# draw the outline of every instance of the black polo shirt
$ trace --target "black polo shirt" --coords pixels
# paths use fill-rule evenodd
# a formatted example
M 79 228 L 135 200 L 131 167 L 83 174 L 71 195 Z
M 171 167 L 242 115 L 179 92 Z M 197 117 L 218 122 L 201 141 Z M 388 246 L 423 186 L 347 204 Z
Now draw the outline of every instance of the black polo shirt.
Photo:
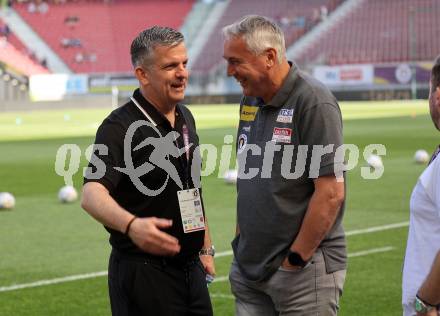
M 176 108 L 175 126 L 173 129 L 168 120 L 147 101 L 137 88 L 132 96 L 142 108 L 157 125 L 155 130 L 152 126 L 143 125 L 135 129 L 130 148 L 124 156 L 124 140 L 131 125 L 137 121 L 149 121 L 139 108 L 131 101 L 115 110 L 103 121 L 96 134 L 95 144 L 104 144 L 108 149 L 108 154 L 95 148 L 89 165 L 91 173 L 95 173 L 99 164 L 103 162 L 106 166 L 105 174 L 98 179 L 93 179 L 90 173 L 86 174 L 84 182 L 96 181 L 102 184 L 109 190 L 110 194 L 120 206 L 139 217 L 156 217 L 174 220 L 172 227 L 164 231 L 177 238 L 181 246 L 181 252 L 175 257 L 180 258 L 192 256 L 200 251 L 204 241 L 204 230 L 190 233 L 184 233 L 180 213 L 177 192 L 181 189 L 165 170 L 151 163 L 149 158 L 154 149 L 153 145 L 147 145 L 136 150 L 136 146 L 150 137 L 160 139 L 159 146 L 166 135 L 174 130 L 180 134 L 174 143 L 177 148 L 184 148 L 183 128 L 186 124 L 189 144 L 193 143 L 189 150 L 189 161 L 185 152 L 177 158 L 172 155 L 167 155 L 167 159 L 176 169 L 183 185 L 187 188 L 194 188 L 194 184 L 189 173 L 194 152 L 199 143 L 193 116 L 185 106 L 178 104 Z M 127 167 L 126 162 L 129 150 L 133 166 L 137 168 L 146 162 L 154 168 L 138 178 L 141 184 L 150 190 L 160 190 L 163 186 L 163 191 L 157 195 L 146 194 L 139 190 L 128 174 L 121 170 Z M 110 233 L 110 244 L 121 252 L 141 254 L 143 253 L 126 235 L 107 227 L 106 228 Z

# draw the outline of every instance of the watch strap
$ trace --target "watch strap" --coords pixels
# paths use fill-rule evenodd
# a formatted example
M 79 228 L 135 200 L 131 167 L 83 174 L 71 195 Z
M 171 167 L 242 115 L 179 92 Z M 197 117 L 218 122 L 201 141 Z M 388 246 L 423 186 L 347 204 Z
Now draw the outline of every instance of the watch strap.
M 290 264 L 296 266 L 304 267 L 306 266 L 308 262 L 304 260 L 303 259 L 299 253 L 289 250 L 288 253 L 287 258 Z
M 423 314 L 426 313 L 437 307 L 435 306 L 430 304 L 421 299 L 418 295 L 416 295 L 415 304 L 414 302 L 415 311 Z
M 204 248 L 199 251 L 199 255 L 209 255 L 214 257 L 215 255 L 215 250 L 214 246 L 212 246 L 208 248 Z

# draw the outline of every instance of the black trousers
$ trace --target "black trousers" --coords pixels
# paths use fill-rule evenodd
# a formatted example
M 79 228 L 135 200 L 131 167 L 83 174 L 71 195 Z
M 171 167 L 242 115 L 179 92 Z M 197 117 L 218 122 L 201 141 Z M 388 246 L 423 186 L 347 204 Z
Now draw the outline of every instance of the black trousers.
M 206 274 L 198 256 L 192 260 L 178 264 L 170 260 L 154 258 L 144 258 L 124 255 L 113 249 L 109 262 L 108 283 L 112 315 L 115 316 L 213 316 L 212 307 L 206 283 Z

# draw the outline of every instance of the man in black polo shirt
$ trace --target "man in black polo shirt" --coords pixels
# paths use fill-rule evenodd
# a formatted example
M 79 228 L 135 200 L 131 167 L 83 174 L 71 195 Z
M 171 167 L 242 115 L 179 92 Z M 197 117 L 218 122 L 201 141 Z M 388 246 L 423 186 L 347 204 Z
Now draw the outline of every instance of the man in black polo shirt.
M 109 231 L 112 250 L 110 258 L 108 279 L 112 315 L 212 315 L 212 308 L 206 284 L 206 274 L 214 275 L 214 249 L 211 243 L 200 190 L 197 186 L 200 166 L 192 164 L 198 142 L 194 120 L 189 110 L 178 102 L 183 100 L 188 77 L 186 68 L 187 56 L 182 34 L 170 28 L 155 26 L 140 33 L 133 41 L 131 47 L 131 58 L 140 87 L 134 93 L 130 102 L 115 110 L 105 119 L 97 131 L 94 151 L 84 182 L 82 207 Z
M 237 136 L 237 155 L 239 168 L 237 186 L 237 234 L 232 243 L 234 258 L 230 273 L 231 289 L 236 298 L 236 316 L 296 315 L 312 315 L 331 316 L 336 315 L 345 277 L 346 257 L 344 232 L 341 225 L 345 193 L 342 162 L 336 156 L 335 151 L 342 143 L 342 119 L 338 104 L 326 87 L 300 70 L 286 59 L 284 37 L 279 27 L 271 21 L 261 16 L 248 16 L 235 23 L 224 28 L 225 39 L 224 56 L 228 64 L 228 75 L 235 77 L 242 87 L 244 96 L 240 106 L 240 120 Z

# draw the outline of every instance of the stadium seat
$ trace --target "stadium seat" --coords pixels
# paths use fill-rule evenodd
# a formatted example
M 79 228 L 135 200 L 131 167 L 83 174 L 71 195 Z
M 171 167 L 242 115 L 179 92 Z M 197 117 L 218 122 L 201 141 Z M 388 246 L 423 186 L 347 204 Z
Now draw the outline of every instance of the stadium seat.
M 325 32 L 314 45 L 297 58 L 297 62 L 302 65 L 310 63 L 316 63 L 324 56 L 324 63 L 332 65 L 358 63 L 377 63 L 423 61 L 432 61 L 440 51 L 440 43 L 434 40 L 440 29 L 440 22 L 438 18 L 440 11 L 440 0 L 368 0 L 361 3 L 356 9 L 346 16 L 329 32 Z
M 152 25 L 164 25 L 179 29 L 195 0 L 161 0 L 141 1 L 131 0 L 89 1 L 79 0 L 56 5 L 50 3 L 48 11 L 44 14 L 36 12 L 29 14 L 26 3 L 14 6 L 20 15 L 48 44 L 64 61 L 75 73 L 132 72 L 130 61 L 129 51 L 131 42 L 139 32 Z M 64 40 L 77 40 L 78 45 L 61 45 Z
M 202 49 L 202 53 L 196 61 L 192 69 L 193 72 L 202 74 L 212 72 L 222 61 L 222 47 L 218 45 L 222 42 L 221 29 L 226 25 L 232 23 L 241 17 L 248 14 L 257 14 L 269 17 L 276 21 L 282 28 L 285 34 L 286 42 L 287 47 L 295 41 L 312 27 L 314 23 L 319 23 L 319 15 L 316 21 L 312 21 L 314 13 L 319 12 L 320 6 L 326 6 L 329 12 L 343 1 L 337 0 L 299 0 L 293 1 L 289 0 L 269 1 L 239 0 L 241 1 L 231 1 L 213 31 L 210 38 Z

